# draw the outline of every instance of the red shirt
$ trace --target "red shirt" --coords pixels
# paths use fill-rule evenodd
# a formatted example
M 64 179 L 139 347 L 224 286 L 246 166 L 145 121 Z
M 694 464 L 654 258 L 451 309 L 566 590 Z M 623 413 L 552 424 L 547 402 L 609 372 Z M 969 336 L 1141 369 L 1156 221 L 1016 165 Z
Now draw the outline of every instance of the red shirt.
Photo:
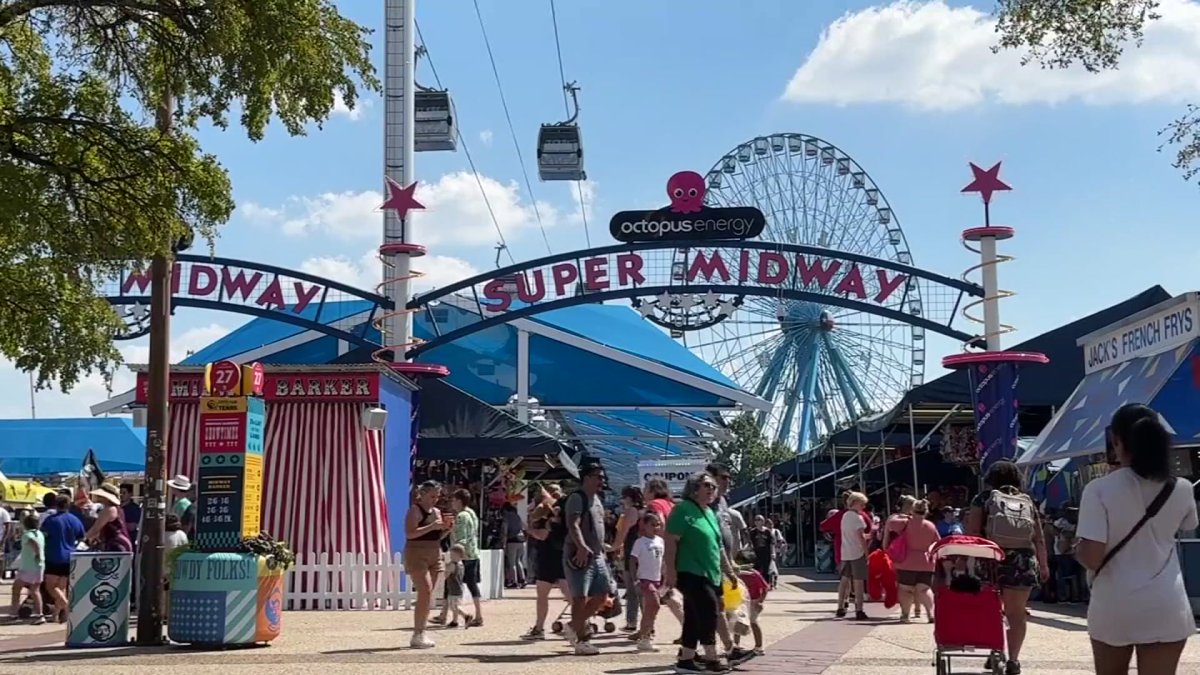
M 671 499 L 663 498 L 657 498 L 650 501 L 647 506 L 650 510 L 660 515 L 664 523 L 674 507 L 674 503 Z
M 769 586 L 761 574 L 755 569 L 739 572 L 740 579 L 746 586 L 750 599 L 755 601 L 763 599 L 769 589 Z

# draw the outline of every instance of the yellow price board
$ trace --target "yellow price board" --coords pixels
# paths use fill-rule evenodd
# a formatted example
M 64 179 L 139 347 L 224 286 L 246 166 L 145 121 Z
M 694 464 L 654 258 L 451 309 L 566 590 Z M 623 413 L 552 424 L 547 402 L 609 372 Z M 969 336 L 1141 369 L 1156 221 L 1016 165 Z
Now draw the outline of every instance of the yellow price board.
M 261 520 L 263 477 L 263 455 L 246 453 L 244 467 L 243 497 L 242 512 L 242 532 L 244 537 L 251 537 L 257 535 L 261 530 Z

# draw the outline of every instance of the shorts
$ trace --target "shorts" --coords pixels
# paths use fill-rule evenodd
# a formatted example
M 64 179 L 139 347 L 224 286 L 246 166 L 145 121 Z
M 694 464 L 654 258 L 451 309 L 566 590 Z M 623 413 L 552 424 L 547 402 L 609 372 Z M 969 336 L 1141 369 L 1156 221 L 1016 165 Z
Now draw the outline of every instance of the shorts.
M 1004 549 L 1005 557 L 999 564 L 997 568 L 997 580 L 1001 588 L 1030 589 L 1040 585 L 1040 570 L 1035 551 L 1031 549 Z
M 443 557 L 439 546 L 417 545 L 410 543 L 404 551 L 404 569 L 410 576 L 414 575 L 432 573 L 441 573 L 444 569 Z
M 659 597 L 662 585 L 660 581 L 644 579 L 638 579 L 638 585 L 639 589 L 645 598 L 651 595 L 657 598 Z
M 45 575 L 68 578 L 70 575 L 70 566 L 69 562 L 57 563 L 52 563 L 47 561 L 45 565 Z
M 840 578 L 848 578 L 857 581 L 865 581 L 868 576 L 868 566 L 866 556 L 851 560 L 843 560 L 841 564 L 840 573 Z
M 38 569 L 39 570 L 21 571 L 16 572 L 16 580 L 28 585 L 35 585 L 43 583 L 44 577 L 44 570 Z
M 535 581 L 551 584 L 557 584 L 565 578 L 564 571 L 563 553 L 561 549 L 553 549 L 539 548 L 537 553 L 535 569 Z
M 903 586 L 915 586 L 919 585 L 932 586 L 933 572 L 909 570 L 896 570 L 896 574 L 897 584 Z
M 614 589 L 607 566 L 602 558 L 596 557 L 590 564 L 581 569 L 575 569 L 568 565 L 564 565 L 565 576 L 572 598 L 583 598 L 604 597 L 610 595 Z

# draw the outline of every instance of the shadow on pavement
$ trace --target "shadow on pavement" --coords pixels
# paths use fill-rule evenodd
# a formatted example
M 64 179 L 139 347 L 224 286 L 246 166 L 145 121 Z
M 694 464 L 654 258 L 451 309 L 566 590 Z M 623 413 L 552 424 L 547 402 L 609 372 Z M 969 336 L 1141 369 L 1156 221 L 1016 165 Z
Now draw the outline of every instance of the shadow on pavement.
M 1055 618 L 1037 615 L 1033 615 L 1027 618 L 1030 623 L 1059 629 L 1074 632 L 1086 632 L 1088 626 Z

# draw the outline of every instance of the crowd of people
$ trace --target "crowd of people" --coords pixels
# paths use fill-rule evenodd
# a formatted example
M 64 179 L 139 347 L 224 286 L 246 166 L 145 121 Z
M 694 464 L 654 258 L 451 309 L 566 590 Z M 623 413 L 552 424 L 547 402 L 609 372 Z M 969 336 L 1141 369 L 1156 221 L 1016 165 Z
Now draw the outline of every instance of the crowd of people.
M 615 514 L 605 508 L 601 492 L 606 489 L 606 474 L 598 462 L 580 466 L 578 488 L 566 494 L 558 485 L 546 485 L 532 498 L 525 523 L 513 511 L 504 515 L 507 582 L 522 585 L 532 580 L 536 587 L 535 620 L 523 640 L 546 640 L 551 597 L 557 588 L 569 604 L 561 620 L 563 635 L 580 657 L 601 653 L 593 640 L 595 616 L 613 619 L 624 613 L 624 632 L 642 653 L 660 651 L 656 619 L 664 606 L 675 615 L 682 629 L 674 644 L 678 646 L 676 672 L 722 672 L 761 653 L 764 643 L 758 617 L 778 575 L 778 559 L 785 546 L 783 534 L 761 515 L 750 526 L 724 499 L 732 481 L 729 469 L 717 463 L 687 481 L 678 500 L 663 480 L 651 479 L 644 487 L 628 486 L 621 491 L 620 507 Z M 445 503 L 441 485 L 429 480 L 417 487 L 415 500 L 406 517 L 406 569 L 416 589 L 413 648 L 432 648 L 429 624 L 482 625 L 479 585 L 478 518 L 469 505 L 470 494 L 459 489 Z M 444 574 L 442 615 L 431 619 L 435 587 Z M 474 598 L 473 615 L 460 609 L 464 590 Z M 725 605 L 735 587 L 745 600 L 737 607 Z M 753 648 L 741 646 L 746 635 L 753 635 Z
M 92 490 L 65 488 L 44 494 L 40 510 L 32 506 L 15 509 L 11 514 L 6 507 L 0 506 L 0 541 L 3 545 L 5 569 L 13 575 L 11 613 L 14 618 L 27 615 L 31 623 L 38 625 L 51 621 L 67 622 L 71 554 L 78 550 L 113 552 L 135 552 L 143 508 L 134 500 L 132 484 L 102 483 Z M 195 520 L 195 507 L 190 497 L 191 483 L 184 475 L 166 482 L 175 498 L 171 512 L 165 516 L 164 554 L 174 548 L 189 543 L 189 531 Z M 20 611 L 23 604 L 28 606 L 28 612 Z

